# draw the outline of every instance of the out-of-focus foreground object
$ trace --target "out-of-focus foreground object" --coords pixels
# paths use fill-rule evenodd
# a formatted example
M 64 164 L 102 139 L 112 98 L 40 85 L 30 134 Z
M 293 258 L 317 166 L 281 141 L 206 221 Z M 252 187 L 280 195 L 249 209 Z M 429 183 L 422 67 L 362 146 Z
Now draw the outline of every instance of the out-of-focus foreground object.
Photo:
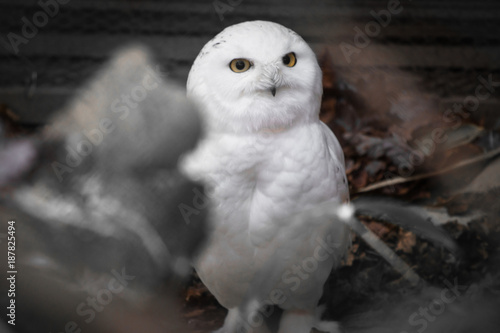
M 1 150 L 0 183 L 8 192 L 0 207 L 2 253 L 8 252 L 8 221 L 14 221 L 15 263 L 7 268 L 7 258 L 1 261 L 1 305 L 4 310 L 10 302 L 6 293 L 12 286 L 5 276 L 7 271 L 15 271 L 15 329 L 20 332 L 127 332 L 187 332 L 184 324 L 179 321 L 177 297 L 174 287 L 179 280 L 190 273 L 190 260 L 202 243 L 205 234 L 204 213 L 199 211 L 187 219 L 180 206 L 191 203 L 203 188 L 178 174 L 176 161 L 182 153 L 194 147 L 201 131 L 195 107 L 186 100 L 184 90 L 165 80 L 164 75 L 150 59 L 146 51 L 138 46 L 119 52 L 105 69 L 88 85 L 52 123 L 31 140 L 2 142 Z

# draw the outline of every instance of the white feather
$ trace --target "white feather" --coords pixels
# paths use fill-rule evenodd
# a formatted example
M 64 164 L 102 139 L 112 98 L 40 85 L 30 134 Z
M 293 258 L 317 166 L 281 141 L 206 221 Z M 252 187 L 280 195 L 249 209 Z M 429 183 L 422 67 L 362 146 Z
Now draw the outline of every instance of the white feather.
M 227 28 L 206 44 L 193 64 L 188 81 L 188 95 L 197 101 L 201 108 L 206 127 L 206 135 L 195 151 L 184 159 L 181 164 L 186 174 L 195 179 L 204 181 L 211 190 L 212 207 L 211 212 L 212 228 L 210 241 L 195 265 L 200 277 L 221 304 L 233 312 L 225 326 L 227 332 L 234 321 L 234 309 L 241 307 L 251 290 L 253 299 L 278 305 L 285 310 L 282 323 L 283 329 L 292 322 L 304 326 L 296 332 L 309 331 L 317 320 L 316 309 L 325 282 L 331 270 L 345 253 L 350 238 L 345 224 L 325 219 L 291 219 L 295 215 L 324 203 L 338 204 L 348 201 L 348 189 L 345 174 L 343 153 L 337 140 L 328 127 L 318 119 L 322 93 L 321 72 L 314 53 L 301 37 L 283 26 L 270 22 L 256 21 L 243 23 Z M 231 60 L 243 58 L 252 62 L 252 67 L 244 73 L 235 73 L 228 67 Z M 283 63 L 283 56 L 293 51 L 298 62 L 290 68 Z M 271 295 L 277 289 L 283 293 L 284 301 L 273 301 Z M 326 243 L 339 245 L 328 254 L 321 246 Z M 310 271 L 297 276 L 296 267 L 309 267 Z M 277 89 L 274 97 L 270 90 L 274 84 Z M 255 288 L 256 281 L 262 284 Z

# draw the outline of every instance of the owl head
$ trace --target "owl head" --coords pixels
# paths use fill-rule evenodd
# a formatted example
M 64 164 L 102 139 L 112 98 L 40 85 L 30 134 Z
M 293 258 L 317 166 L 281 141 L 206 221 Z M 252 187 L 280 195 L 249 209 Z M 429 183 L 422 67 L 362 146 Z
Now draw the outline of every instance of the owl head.
M 317 121 L 319 112 L 322 92 L 322 75 L 315 54 L 303 39 L 293 31 L 277 23 L 262 21 L 251 21 L 230 26 L 216 36 L 205 45 L 196 59 L 189 74 L 187 86 L 188 96 L 198 102 L 206 123 L 211 131 L 246 133 L 266 130 L 279 131 L 308 122 Z

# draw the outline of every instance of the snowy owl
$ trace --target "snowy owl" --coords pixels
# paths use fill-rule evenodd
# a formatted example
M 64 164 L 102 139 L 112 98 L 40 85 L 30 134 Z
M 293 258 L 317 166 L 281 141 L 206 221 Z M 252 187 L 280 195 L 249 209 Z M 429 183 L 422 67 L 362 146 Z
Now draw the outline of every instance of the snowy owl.
M 229 310 L 224 325 L 218 332 L 270 332 L 265 318 L 281 313 L 278 333 L 309 333 L 313 326 L 323 331 L 337 332 L 336 323 L 319 322 L 318 302 L 322 294 L 323 285 L 332 269 L 338 265 L 348 246 L 349 234 L 345 224 L 326 219 L 310 218 L 298 220 L 293 217 L 320 204 L 337 205 L 348 200 L 348 189 L 344 166 L 343 152 L 335 136 L 319 118 L 322 89 L 322 73 L 313 51 L 298 34 L 279 24 L 262 21 L 253 21 L 229 26 L 205 45 L 196 59 L 189 74 L 187 85 L 188 96 L 199 104 L 205 125 L 205 135 L 195 150 L 181 161 L 181 166 L 187 175 L 206 184 L 211 202 L 211 238 L 194 264 L 199 276 L 220 303 Z M 246 300 L 266 306 L 246 317 L 240 310 Z

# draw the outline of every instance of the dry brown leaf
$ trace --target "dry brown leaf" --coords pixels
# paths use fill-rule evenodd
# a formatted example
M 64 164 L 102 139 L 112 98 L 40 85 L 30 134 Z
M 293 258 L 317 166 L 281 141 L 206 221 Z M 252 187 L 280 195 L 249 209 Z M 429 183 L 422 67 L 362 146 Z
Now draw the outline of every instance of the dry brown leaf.
M 411 253 L 413 252 L 413 248 L 416 244 L 416 235 L 411 232 L 400 229 L 399 232 L 398 238 L 398 242 L 396 247 L 396 251 L 402 250 L 405 253 Z
M 387 225 L 381 223 L 372 221 L 373 222 L 370 222 L 366 223 L 366 226 L 378 237 L 382 239 L 383 238 L 391 231 L 391 227 L 390 229 Z

